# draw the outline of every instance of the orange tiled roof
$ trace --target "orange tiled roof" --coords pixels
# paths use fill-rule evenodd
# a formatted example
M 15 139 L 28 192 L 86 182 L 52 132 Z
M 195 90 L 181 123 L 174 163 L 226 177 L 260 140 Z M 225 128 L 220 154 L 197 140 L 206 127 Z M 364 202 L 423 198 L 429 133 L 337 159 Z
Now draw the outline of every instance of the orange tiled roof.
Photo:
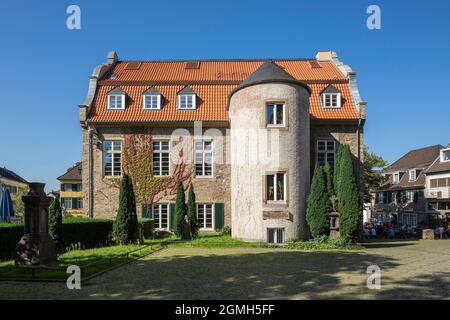
M 127 62 L 119 62 L 100 81 L 89 117 L 89 121 L 96 122 L 185 121 L 201 120 L 206 121 L 228 121 L 227 105 L 228 96 L 233 89 L 263 64 L 264 60 L 237 60 L 233 61 L 200 61 L 199 69 L 185 69 L 186 61 L 142 61 L 137 70 L 127 70 Z M 320 68 L 312 68 L 308 60 L 278 60 L 273 61 L 283 68 L 296 79 L 307 83 L 312 91 L 310 99 L 310 110 L 311 118 L 326 119 L 357 119 L 354 103 L 350 93 L 347 80 L 331 62 L 320 62 Z M 342 92 L 343 101 L 341 109 L 321 109 L 319 93 L 331 83 Z M 177 111 L 177 92 L 183 89 L 185 85 L 189 85 L 197 93 L 199 100 L 196 111 Z M 107 111 L 107 92 L 118 86 L 127 93 L 127 109 L 122 111 Z M 142 110 L 142 93 L 154 85 L 161 93 L 163 98 L 161 110 L 157 111 Z

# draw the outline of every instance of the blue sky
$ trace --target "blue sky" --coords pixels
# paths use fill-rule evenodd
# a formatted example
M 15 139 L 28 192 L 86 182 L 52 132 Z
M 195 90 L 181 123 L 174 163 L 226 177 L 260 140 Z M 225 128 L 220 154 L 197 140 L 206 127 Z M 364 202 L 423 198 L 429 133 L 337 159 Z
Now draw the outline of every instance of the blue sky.
M 130 60 L 220 58 L 314 57 L 317 50 L 336 50 L 341 60 L 356 70 L 362 98 L 368 102 L 365 142 L 371 150 L 392 162 L 409 150 L 435 144 L 446 144 L 450 142 L 450 54 L 450 1 L 444 0 L 424 1 L 363 1 L 359 0 L 341 1 L 284 0 L 230 1 L 102 1 L 61 0 L 43 1 L 5 0 L 0 13 L 0 37 L 2 44 L 0 52 L 0 165 L 12 169 L 28 180 L 46 182 L 48 190 L 58 188 L 56 177 L 81 158 L 81 131 L 78 120 L 78 107 L 87 93 L 88 78 L 96 64 L 104 62 L 108 51 L 115 50 L 122 59 Z M 382 30 L 368 30 L 366 26 L 366 9 L 371 4 L 380 5 L 382 15 Z M 67 30 L 66 25 L 66 9 L 71 3 L 81 7 L 81 30 Z

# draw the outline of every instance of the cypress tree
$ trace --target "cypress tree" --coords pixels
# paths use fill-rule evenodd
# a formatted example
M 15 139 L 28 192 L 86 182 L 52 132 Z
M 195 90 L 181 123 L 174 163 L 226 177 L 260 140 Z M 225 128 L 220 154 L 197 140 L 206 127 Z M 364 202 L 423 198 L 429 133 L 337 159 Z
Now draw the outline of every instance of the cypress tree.
M 333 180 L 334 188 L 333 188 L 335 193 L 337 197 L 339 197 L 338 192 L 339 181 L 340 171 L 341 157 L 344 146 L 342 145 L 340 145 L 337 150 L 336 158 L 335 160 L 334 173 Z
M 317 165 L 314 172 L 310 193 L 307 200 L 307 209 L 306 218 L 313 238 L 324 235 L 329 235 L 329 213 L 331 208 L 329 198 L 329 194 L 326 187 L 325 174 L 322 166 Z
M 340 217 L 340 232 L 341 236 L 349 240 L 353 240 L 357 235 L 358 229 L 361 223 L 362 211 L 359 191 L 356 176 L 356 172 L 350 149 L 348 145 L 344 145 L 339 149 L 342 149 L 338 164 L 339 170 L 338 183 L 336 187 L 339 199 L 338 206 Z
M 131 178 L 125 173 L 121 182 L 119 198 L 119 207 L 115 221 L 114 220 L 113 231 L 116 241 L 122 244 L 125 244 L 135 242 L 137 238 L 137 226 L 136 201 Z
M 329 163 L 327 161 L 324 167 L 324 171 L 325 175 L 326 183 L 327 190 L 330 197 L 335 194 L 334 193 L 333 178 L 332 169 Z
M 62 210 L 59 199 L 56 197 L 51 200 L 48 213 L 49 215 L 49 234 L 54 241 L 57 252 L 62 252 L 64 248 L 63 236 L 62 221 Z
M 198 234 L 198 225 L 197 216 L 196 205 L 195 203 L 196 199 L 194 189 L 192 184 L 191 182 L 188 197 L 187 209 L 187 213 L 191 226 L 191 234 L 192 238 L 195 238 Z
M 176 230 L 175 232 L 177 236 L 181 236 L 182 234 L 184 217 L 187 215 L 187 209 L 185 201 L 185 192 L 182 181 L 179 181 L 177 187 L 177 193 L 175 206 L 176 222 Z

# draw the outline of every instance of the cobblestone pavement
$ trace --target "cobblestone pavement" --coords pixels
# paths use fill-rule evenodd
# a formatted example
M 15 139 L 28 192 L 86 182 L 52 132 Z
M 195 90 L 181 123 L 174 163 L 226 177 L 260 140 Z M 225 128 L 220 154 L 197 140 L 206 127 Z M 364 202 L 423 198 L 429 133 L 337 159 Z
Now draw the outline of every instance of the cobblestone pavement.
M 82 285 L 81 290 L 68 290 L 64 283 L 34 283 L 0 282 L 0 298 L 7 299 L 272 299 L 450 299 L 450 240 L 426 241 L 377 242 L 368 244 L 366 250 L 339 252 L 334 251 L 318 252 L 304 252 L 279 249 L 235 248 L 226 249 L 210 248 L 173 247 L 104 274 Z M 367 277 L 367 266 L 376 265 L 381 268 L 381 288 L 377 290 L 369 290 L 366 285 Z

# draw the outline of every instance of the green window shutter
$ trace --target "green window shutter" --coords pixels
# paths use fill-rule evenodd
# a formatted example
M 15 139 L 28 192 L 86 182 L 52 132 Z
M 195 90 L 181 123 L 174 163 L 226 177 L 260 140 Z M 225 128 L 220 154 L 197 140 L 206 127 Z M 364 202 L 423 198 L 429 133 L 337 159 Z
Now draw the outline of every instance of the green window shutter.
M 224 204 L 222 203 L 215 203 L 214 218 L 214 229 L 217 230 L 222 230 L 224 226 Z
M 417 203 L 419 198 L 419 194 L 418 190 L 414 190 L 413 193 L 413 201 L 416 205 Z
M 143 204 L 141 206 L 141 214 L 142 218 L 152 218 L 151 213 L 147 209 L 147 205 Z
M 169 229 L 172 231 L 176 229 L 176 216 L 175 207 L 175 203 L 170 203 L 169 208 L 169 214 L 170 218 Z

